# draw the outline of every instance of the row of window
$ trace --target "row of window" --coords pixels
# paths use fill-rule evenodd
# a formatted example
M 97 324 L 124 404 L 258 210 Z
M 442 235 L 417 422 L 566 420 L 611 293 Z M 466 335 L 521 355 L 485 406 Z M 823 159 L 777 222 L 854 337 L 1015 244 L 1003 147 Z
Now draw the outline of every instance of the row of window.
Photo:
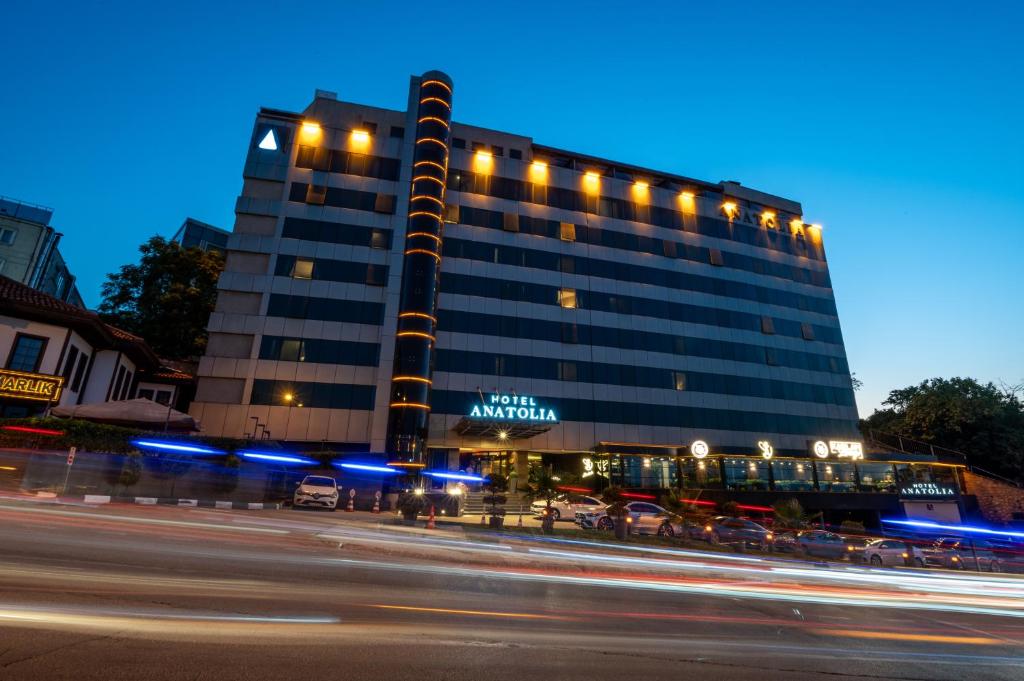
M 851 389 L 829 386 L 715 373 L 675 370 L 645 366 L 626 365 L 537 357 L 438 349 L 435 356 L 435 370 L 446 372 L 615 385 L 788 400 L 845 406 L 854 406 L 854 397 Z
M 452 205 L 447 209 L 446 221 L 498 230 L 516 232 L 656 255 L 731 268 L 822 287 L 832 287 L 827 270 L 814 270 L 741 254 L 688 244 L 678 241 L 665 239 L 524 215 L 517 215 L 467 206 Z
M 610 327 L 604 327 L 582 324 L 441 309 L 438 313 L 438 330 L 507 338 L 515 338 L 636 350 L 785 367 L 845 375 L 849 375 L 849 367 L 845 358 L 800 351 L 766 347 L 758 345 Z
M 836 316 L 836 306 L 832 300 L 741 282 L 659 268 L 571 255 L 563 255 L 546 251 L 508 246 L 499 246 L 481 242 L 449 238 L 444 241 L 443 256 L 450 257 L 596 277 L 672 288 L 746 300 Z
M 691 231 L 706 236 L 725 239 L 817 260 L 824 260 L 824 253 L 819 244 L 809 243 L 804 238 L 794 238 L 778 229 L 762 229 L 748 225 L 701 215 L 695 217 L 677 210 L 589 194 L 575 190 L 526 182 L 515 179 L 474 173 L 459 169 L 449 169 L 448 188 L 453 191 L 472 193 L 521 202 L 528 202 L 562 209 L 595 214 L 600 216 L 650 224 L 671 229 Z
M 279 254 L 276 261 L 274 275 L 302 279 L 307 279 L 351 283 L 362 283 L 375 286 L 386 286 L 389 266 L 381 264 L 371 264 L 320 258 L 306 258 Z
M 817 460 L 765 459 L 737 457 L 726 457 L 697 460 L 688 457 L 677 461 L 669 457 L 644 457 L 625 456 L 610 458 L 611 483 L 627 487 L 655 488 L 728 489 L 736 491 L 833 492 L 898 493 L 899 483 L 936 482 L 956 488 L 957 484 L 951 468 L 944 466 L 880 462 L 830 462 Z
M 537 395 L 537 402 L 553 409 L 561 421 L 648 426 L 658 426 L 707 430 L 741 431 L 756 433 L 797 434 L 813 437 L 857 437 L 857 420 L 835 419 L 802 415 L 730 410 L 685 406 L 561 398 L 553 400 Z M 473 405 L 479 404 L 480 398 L 477 392 L 434 390 L 431 396 L 432 413 L 468 416 Z
M 258 405 L 357 410 L 373 411 L 375 396 L 375 387 L 368 385 L 308 382 L 294 382 L 265 379 L 256 379 L 253 383 L 249 404 Z
M 127 399 L 132 385 L 133 377 L 133 372 L 127 369 L 124 365 L 120 365 L 117 372 L 115 383 L 109 397 L 109 401 L 117 401 Z
M 488 151 L 494 156 L 500 157 L 504 155 L 504 148 L 497 145 L 489 145 L 482 142 L 472 141 L 469 148 L 474 152 L 483 150 Z M 465 139 L 457 137 L 452 137 L 452 147 L 459 149 L 467 149 L 467 144 Z M 522 160 L 522 150 L 513 148 L 509 148 L 509 158 L 516 160 Z
M 387 214 L 393 214 L 395 210 L 395 195 L 302 183 L 293 183 L 290 188 L 289 201 L 357 210 L 370 211 Z
M 64 364 L 62 375 L 65 379 L 65 386 L 73 392 L 79 392 L 82 384 L 89 359 L 89 355 L 84 352 L 80 352 L 76 346 L 70 345 L 67 357 Z
M 16 337 L 7 360 L 6 368 L 14 371 L 31 372 L 38 371 L 48 339 L 44 337 L 35 336 L 18 333 Z
M 760 332 L 810 340 L 815 339 L 834 344 L 843 344 L 840 328 L 805 323 L 718 308 L 604 293 L 595 291 L 580 291 L 539 284 L 452 273 L 446 273 L 441 279 L 441 292 L 446 293 L 550 305 L 656 318 L 706 325 Z
M 380 303 L 280 294 L 271 294 L 266 316 L 300 319 L 380 325 L 383 323 L 384 305 Z
M 321 171 L 334 172 L 394 181 L 399 180 L 400 160 L 372 155 L 353 153 L 342 150 L 300 145 L 297 152 L 296 167 Z
M 388 229 L 374 228 L 365 226 L 290 217 L 286 217 L 283 226 L 282 237 L 327 243 L 370 247 L 376 249 L 390 249 L 392 241 L 392 231 Z
M 262 339 L 259 354 L 260 359 L 284 361 L 363 366 L 378 366 L 380 349 L 378 344 L 372 343 L 318 339 L 307 339 L 265 335 Z

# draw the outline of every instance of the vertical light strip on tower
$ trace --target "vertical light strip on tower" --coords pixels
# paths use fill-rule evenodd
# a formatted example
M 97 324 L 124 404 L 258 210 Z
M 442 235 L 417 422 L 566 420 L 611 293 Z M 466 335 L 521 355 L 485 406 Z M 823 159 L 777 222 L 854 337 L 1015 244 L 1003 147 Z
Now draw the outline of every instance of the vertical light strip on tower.
M 429 420 L 432 358 L 436 331 L 436 305 L 439 281 L 445 192 L 448 164 L 452 95 L 452 81 L 445 73 L 430 71 L 423 75 L 420 82 L 410 198 L 390 400 L 386 447 L 389 460 L 394 465 L 422 465 Z

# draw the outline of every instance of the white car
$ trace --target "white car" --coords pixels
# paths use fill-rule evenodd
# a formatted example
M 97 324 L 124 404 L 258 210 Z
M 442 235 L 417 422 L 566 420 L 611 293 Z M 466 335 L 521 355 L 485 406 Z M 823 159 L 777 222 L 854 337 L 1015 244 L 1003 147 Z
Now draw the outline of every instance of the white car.
M 581 496 L 572 501 L 567 497 L 561 497 L 552 501 L 551 506 L 553 518 L 557 521 L 563 518 L 573 520 L 578 512 L 604 508 L 605 504 L 596 498 L 588 496 Z M 531 503 L 531 512 L 537 516 L 541 516 L 546 508 L 546 503 L 542 500 L 536 500 Z
M 665 515 L 667 510 L 655 504 L 644 502 L 629 502 L 625 507 L 633 532 L 640 534 L 674 535 L 681 532 L 681 528 L 672 525 Z M 614 520 L 607 515 L 604 507 L 595 510 L 577 512 L 577 520 L 582 528 L 610 530 L 614 528 Z
M 862 560 L 873 566 L 906 566 L 908 558 L 912 560 L 913 565 L 920 567 L 925 567 L 923 551 L 901 540 L 889 539 L 877 539 L 867 543 L 862 552 Z
M 326 508 L 331 511 L 336 511 L 339 493 L 335 479 L 330 477 L 309 475 L 304 478 L 295 491 L 293 499 L 293 507 L 309 507 Z

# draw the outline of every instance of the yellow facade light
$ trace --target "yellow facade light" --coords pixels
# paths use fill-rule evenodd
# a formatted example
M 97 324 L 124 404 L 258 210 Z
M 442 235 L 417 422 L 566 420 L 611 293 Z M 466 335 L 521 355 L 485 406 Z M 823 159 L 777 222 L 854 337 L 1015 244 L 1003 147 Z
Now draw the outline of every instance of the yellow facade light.
M 600 190 L 600 175 L 595 171 L 588 171 L 584 173 L 583 182 L 584 190 L 588 193 L 598 193 Z
M 292 402 L 294 398 L 294 396 L 292 393 L 288 392 L 283 395 L 283 400 L 286 402 Z
M 802 232 L 804 228 L 804 223 L 800 218 L 795 218 L 790 221 L 790 226 L 791 230 L 794 234 Z
M 319 138 L 322 133 L 322 129 L 320 124 L 314 121 L 304 121 L 301 126 L 301 131 L 303 138 L 310 140 Z
M 546 162 L 539 160 L 534 160 L 529 167 L 529 175 L 532 182 L 540 184 L 546 184 L 548 179 L 548 165 Z
M 350 132 L 349 141 L 351 149 L 358 152 L 364 152 L 368 150 L 371 144 L 371 135 L 367 130 L 361 129 L 355 129 Z
M 721 208 L 724 213 L 731 219 L 738 213 L 738 206 L 735 202 L 731 201 L 727 201 L 722 204 Z
M 762 226 L 773 228 L 776 226 L 776 219 L 777 215 L 774 211 L 764 210 L 761 214 L 760 219 Z
M 678 199 L 682 210 L 688 212 L 694 212 L 696 207 L 695 198 L 695 194 L 691 191 L 685 190 L 680 192 Z
M 493 171 L 494 163 L 494 158 L 492 153 L 488 150 L 480 149 L 475 152 L 472 161 L 473 171 L 480 174 L 489 174 Z
M 646 202 L 649 197 L 649 185 L 648 181 L 638 180 L 632 184 L 632 192 L 634 199 L 639 202 Z
M 418 382 L 426 384 L 432 384 L 432 380 L 424 378 L 415 376 L 395 376 L 391 379 L 396 382 L 404 382 L 409 381 L 414 382 Z
M 808 225 L 808 226 L 812 240 L 817 241 L 821 241 L 822 231 L 822 225 L 817 223 Z
M 404 312 L 399 314 L 399 318 L 422 318 L 430 320 L 436 322 L 436 318 L 430 315 L 424 313 L 416 312 Z

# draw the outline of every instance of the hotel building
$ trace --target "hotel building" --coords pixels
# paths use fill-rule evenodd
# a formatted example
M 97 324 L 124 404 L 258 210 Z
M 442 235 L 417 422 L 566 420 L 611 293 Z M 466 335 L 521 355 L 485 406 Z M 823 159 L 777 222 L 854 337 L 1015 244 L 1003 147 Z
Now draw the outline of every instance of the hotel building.
M 893 465 L 875 470 L 863 462 L 853 390 L 820 227 L 806 219 L 800 203 L 730 182 L 711 182 L 549 147 L 524 136 L 453 122 L 458 96 L 445 73 L 412 77 L 406 107 L 395 111 L 340 101 L 322 90 L 301 113 L 262 108 L 253 125 L 217 304 L 192 412 L 210 435 L 246 436 L 259 424 L 289 448 L 327 448 L 401 464 L 526 474 L 533 461 L 582 477 L 639 488 L 668 487 L 810 491 L 895 485 Z

